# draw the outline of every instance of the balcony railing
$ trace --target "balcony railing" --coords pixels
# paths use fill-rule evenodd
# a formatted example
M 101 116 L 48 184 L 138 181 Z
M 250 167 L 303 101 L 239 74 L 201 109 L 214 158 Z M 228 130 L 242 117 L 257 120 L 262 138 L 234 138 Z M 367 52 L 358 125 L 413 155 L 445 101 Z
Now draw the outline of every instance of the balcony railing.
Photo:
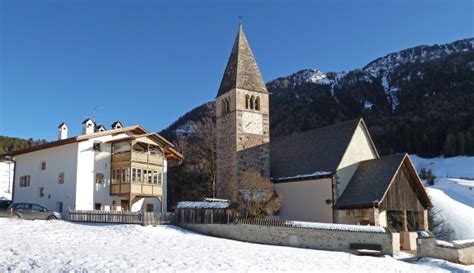
M 163 157 L 160 155 L 153 154 L 145 152 L 136 151 L 130 152 L 132 151 L 130 151 L 126 152 L 116 153 L 112 155 L 112 162 L 117 162 L 132 161 L 145 163 L 158 164 L 158 165 L 163 164 Z
M 163 188 L 161 184 L 140 183 L 136 183 L 118 182 L 112 181 L 110 194 L 114 195 L 127 194 L 142 195 L 146 195 L 163 196 Z

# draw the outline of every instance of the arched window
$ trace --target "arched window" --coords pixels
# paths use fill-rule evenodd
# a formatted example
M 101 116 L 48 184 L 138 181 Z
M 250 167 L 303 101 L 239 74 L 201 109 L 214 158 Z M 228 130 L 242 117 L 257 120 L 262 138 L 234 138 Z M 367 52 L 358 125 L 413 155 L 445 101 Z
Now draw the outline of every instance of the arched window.
M 248 109 L 249 107 L 249 95 L 246 95 L 245 98 L 245 108 Z
M 226 112 L 229 113 L 230 111 L 230 101 L 228 97 L 226 100 Z
M 254 105 L 255 97 L 252 95 L 250 99 L 250 109 L 254 109 Z
M 224 98 L 221 102 L 221 115 L 224 115 L 226 112 L 226 103 Z
M 260 99 L 257 95 L 255 102 L 255 110 L 260 110 Z

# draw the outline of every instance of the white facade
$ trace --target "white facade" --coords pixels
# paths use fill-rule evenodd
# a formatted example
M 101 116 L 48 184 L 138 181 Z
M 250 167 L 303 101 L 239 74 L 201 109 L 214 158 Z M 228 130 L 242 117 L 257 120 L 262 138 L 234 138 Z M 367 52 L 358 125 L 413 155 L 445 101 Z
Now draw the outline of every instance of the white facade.
M 10 161 L 0 161 L 0 199 L 6 199 L 11 200 L 12 189 L 13 185 L 14 169 L 14 162 Z
M 14 159 L 17 163 L 14 185 L 13 202 L 25 202 L 36 203 L 46 207 L 51 210 L 60 211 L 65 217 L 69 209 L 80 210 L 88 210 L 99 209 L 104 210 L 121 209 L 121 201 L 125 198 L 118 195 L 110 195 L 111 175 L 112 144 L 107 142 L 130 137 L 133 133 L 127 132 L 122 133 L 101 135 L 72 143 L 16 155 Z M 158 212 L 166 211 L 167 162 L 164 160 L 162 184 L 163 192 L 162 200 L 155 198 L 134 198 L 131 208 L 132 212 L 146 209 L 146 203 L 153 204 L 153 211 Z M 29 176 L 29 186 L 21 185 L 23 176 Z M 103 183 L 96 183 L 96 174 L 103 174 Z M 96 149 L 99 144 L 101 149 Z M 164 205 L 160 204 L 165 199 Z M 60 181 L 62 176 L 64 182 Z

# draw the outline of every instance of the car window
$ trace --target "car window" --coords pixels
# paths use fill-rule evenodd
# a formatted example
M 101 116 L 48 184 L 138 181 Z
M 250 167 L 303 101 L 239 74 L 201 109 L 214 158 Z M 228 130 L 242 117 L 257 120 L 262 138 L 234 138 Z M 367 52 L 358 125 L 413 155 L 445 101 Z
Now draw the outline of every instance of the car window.
M 16 209 L 26 209 L 27 208 L 27 204 L 21 203 L 17 204 L 15 206 Z
M 38 212 L 45 211 L 45 208 L 39 205 L 33 204 L 32 206 L 32 210 L 35 211 L 40 211 Z

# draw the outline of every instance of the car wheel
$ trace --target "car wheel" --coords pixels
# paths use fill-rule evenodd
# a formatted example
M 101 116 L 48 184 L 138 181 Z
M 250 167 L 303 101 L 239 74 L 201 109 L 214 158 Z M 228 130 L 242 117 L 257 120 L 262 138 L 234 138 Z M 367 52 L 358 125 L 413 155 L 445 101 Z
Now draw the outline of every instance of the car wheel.
M 52 215 L 48 217 L 47 220 L 57 220 L 58 218 Z

